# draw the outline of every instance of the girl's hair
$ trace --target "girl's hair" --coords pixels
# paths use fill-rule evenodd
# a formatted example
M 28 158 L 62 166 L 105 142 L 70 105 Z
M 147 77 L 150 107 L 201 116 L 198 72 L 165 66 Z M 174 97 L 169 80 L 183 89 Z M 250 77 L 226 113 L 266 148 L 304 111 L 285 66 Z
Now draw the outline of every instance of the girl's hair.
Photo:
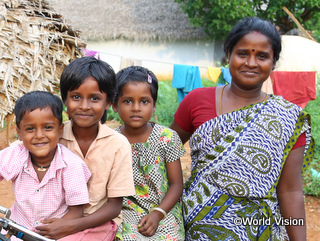
M 118 99 L 122 94 L 122 90 L 124 85 L 131 81 L 134 82 L 146 82 L 150 84 L 150 88 L 152 97 L 155 105 L 157 100 L 158 86 L 158 81 L 154 73 L 146 68 L 139 66 L 130 66 L 119 71 L 116 76 L 117 83 L 116 84 L 116 94 L 114 100 L 115 103 L 117 103 Z
M 67 98 L 68 91 L 71 91 L 79 88 L 80 86 L 86 78 L 91 77 L 95 78 L 98 83 L 100 91 L 107 94 L 107 101 L 111 103 L 114 97 L 115 91 L 115 84 L 116 82 L 115 73 L 112 67 L 107 63 L 94 57 L 82 57 L 71 62 L 63 71 L 60 80 L 60 88 L 62 99 L 65 102 Z M 105 123 L 107 119 L 107 111 L 106 109 L 101 119 L 101 123 Z
M 25 114 L 33 111 L 36 109 L 41 109 L 49 108 L 51 109 L 54 116 L 59 120 L 60 124 L 62 124 L 63 119 L 62 114 L 63 108 L 63 104 L 60 98 L 57 96 L 49 92 L 45 91 L 33 91 L 27 93 L 18 99 L 15 104 L 14 113 L 16 117 L 16 124 L 19 129 L 20 127 L 20 123 Z
M 234 47 L 241 38 L 245 35 L 254 31 L 259 32 L 269 38 L 272 46 L 274 56 L 273 59 L 274 65 L 278 61 L 282 47 L 281 44 L 281 38 L 280 34 L 274 25 L 268 21 L 261 19 L 257 17 L 249 17 L 241 20 L 235 25 L 228 35 L 224 43 L 224 51 L 227 57 L 230 55 Z

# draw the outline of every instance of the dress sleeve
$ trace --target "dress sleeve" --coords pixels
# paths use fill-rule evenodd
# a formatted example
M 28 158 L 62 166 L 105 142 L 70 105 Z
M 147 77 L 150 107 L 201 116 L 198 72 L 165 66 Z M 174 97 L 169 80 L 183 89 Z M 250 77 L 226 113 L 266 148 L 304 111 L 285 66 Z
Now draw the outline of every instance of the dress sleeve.
M 194 96 L 195 91 L 192 91 L 186 95 L 181 102 L 175 114 L 174 113 L 174 118 L 179 127 L 185 131 L 188 132 L 192 133 L 194 128 L 193 129 L 192 120 L 192 100 Z
M 24 153 L 23 148 L 23 147 L 19 145 L 14 145 L 16 146 L 8 147 L 0 151 L 0 181 L 4 179 L 8 181 L 9 180 L 13 180 L 17 177 L 24 167 L 24 163 L 27 159 L 25 158 L 28 158 L 28 152 Z
M 186 151 L 183 145 L 179 136 L 175 131 L 170 129 L 171 128 L 164 128 L 162 131 L 160 138 L 161 145 L 164 146 L 165 157 L 165 161 L 168 162 L 172 162 L 177 160 L 181 157 L 186 153 Z
M 306 134 L 304 133 L 302 133 L 297 140 L 295 144 L 292 149 L 295 149 L 306 145 Z
M 176 122 L 181 129 L 187 132 L 192 133 L 200 126 L 205 122 L 217 116 L 216 111 L 216 106 L 215 95 L 216 87 L 208 87 L 206 88 L 198 88 L 193 90 L 184 97 L 177 110 L 174 116 Z

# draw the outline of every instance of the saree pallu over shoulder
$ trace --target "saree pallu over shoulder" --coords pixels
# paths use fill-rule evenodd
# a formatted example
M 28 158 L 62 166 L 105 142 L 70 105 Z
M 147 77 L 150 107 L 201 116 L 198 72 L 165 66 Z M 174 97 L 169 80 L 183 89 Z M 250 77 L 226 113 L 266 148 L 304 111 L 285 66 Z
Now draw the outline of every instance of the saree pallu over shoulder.
M 283 166 L 288 155 L 301 133 L 306 133 L 306 143 L 304 157 L 303 172 L 313 157 L 314 143 L 311 135 L 310 116 L 299 107 L 285 100 L 279 96 L 271 96 L 270 100 L 248 106 L 232 112 L 217 117 L 202 124 L 189 139 L 192 159 L 192 171 L 190 177 L 185 184 L 182 200 L 186 227 L 186 240 L 282 240 L 286 235 L 285 227 L 276 222 L 281 218 L 276 192 L 276 188 Z

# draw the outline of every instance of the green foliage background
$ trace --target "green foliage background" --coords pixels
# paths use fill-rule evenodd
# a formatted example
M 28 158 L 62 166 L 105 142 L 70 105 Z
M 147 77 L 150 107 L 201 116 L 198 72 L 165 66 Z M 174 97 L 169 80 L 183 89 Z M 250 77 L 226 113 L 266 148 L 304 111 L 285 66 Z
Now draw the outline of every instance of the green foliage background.
M 277 25 L 280 29 L 280 32 L 285 33 L 293 28 L 297 28 L 294 23 L 283 9 L 284 6 L 288 8 L 291 13 L 295 16 L 305 29 L 313 32 L 313 36 L 320 41 L 320 0 L 252 0 L 248 1 L 236 0 L 176 0 L 174 1 L 180 4 L 183 12 L 187 14 L 192 25 L 196 27 L 202 27 L 209 37 L 215 39 L 224 39 L 236 22 L 245 17 L 252 16 L 256 16 L 270 21 Z

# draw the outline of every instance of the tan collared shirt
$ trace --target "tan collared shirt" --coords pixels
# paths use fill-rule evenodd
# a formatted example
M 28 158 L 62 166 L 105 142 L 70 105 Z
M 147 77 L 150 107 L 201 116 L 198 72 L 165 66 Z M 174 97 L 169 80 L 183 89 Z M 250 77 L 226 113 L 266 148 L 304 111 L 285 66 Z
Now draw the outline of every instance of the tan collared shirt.
M 90 202 L 85 208 L 84 215 L 92 214 L 94 212 L 106 203 L 109 197 L 122 197 L 134 195 L 135 191 L 133 179 L 131 147 L 126 137 L 118 133 L 107 126 L 102 124 L 99 125 L 99 131 L 97 136 L 89 148 L 85 157 L 84 157 L 76 140 L 72 132 L 72 122 L 70 121 L 64 123 L 64 131 L 63 136 L 60 142 L 82 158 L 89 168 L 92 174 L 91 178 L 88 183 Z M 118 226 L 121 222 L 121 217 L 119 216 L 114 220 Z

